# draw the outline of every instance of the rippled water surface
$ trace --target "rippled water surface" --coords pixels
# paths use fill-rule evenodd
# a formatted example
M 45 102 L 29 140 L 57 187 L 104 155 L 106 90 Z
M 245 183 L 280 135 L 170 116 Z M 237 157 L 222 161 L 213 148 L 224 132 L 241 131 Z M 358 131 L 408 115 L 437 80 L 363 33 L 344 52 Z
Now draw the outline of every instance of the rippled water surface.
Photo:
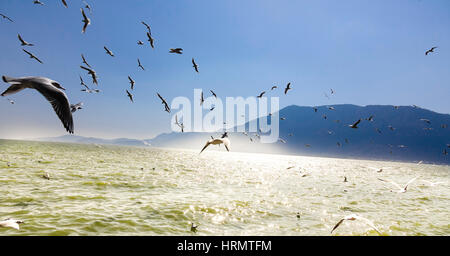
M 200 155 L 193 151 L 107 146 L 12 141 L 0 140 L 0 220 L 10 217 L 26 221 L 19 230 L 0 228 L 0 235 L 328 235 L 336 222 L 342 217 L 353 213 L 372 220 L 383 235 L 450 235 L 450 166 L 291 156 L 238 153 L 208 150 Z M 341 225 L 332 235 L 379 235 L 362 221 L 349 221 Z M 377 179 L 392 180 L 404 185 L 413 177 L 418 177 L 408 188 L 407 193 L 398 193 L 392 184 Z M 199 225 L 197 234 L 189 232 L 191 221 Z M 50 181 L 42 177 L 47 171 L 50 175 Z M 444 183 L 431 186 L 427 181 Z

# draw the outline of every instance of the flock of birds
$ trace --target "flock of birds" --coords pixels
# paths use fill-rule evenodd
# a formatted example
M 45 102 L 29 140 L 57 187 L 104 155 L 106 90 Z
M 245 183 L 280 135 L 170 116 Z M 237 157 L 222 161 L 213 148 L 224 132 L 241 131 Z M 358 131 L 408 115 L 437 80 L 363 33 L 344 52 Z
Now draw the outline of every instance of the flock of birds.
M 17 78 L 5 76 L 2 76 L 2 80 L 11 85 L 0 96 L 7 96 L 17 93 L 27 88 L 36 90 L 43 95 L 52 106 L 67 132 L 74 133 L 74 126 L 72 114 L 78 110 L 83 109 L 83 103 L 70 104 L 62 86 L 58 82 L 46 77 L 21 77 Z M 201 154 L 209 145 L 224 145 L 229 152 L 230 142 L 227 131 L 218 138 L 211 137 L 206 143 L 200 152 Z M 353 214 L 341 219 L 333 228 L 331 233 L 335 230 L 345 221 L 362 220 L 379 233 L 382 234 L 371 221 L 360 216 Z M 92 83 L 98 86 L 98 77 L 96 72 L 87 61 L 83 54 L 81 54 L 82 62 L 81 69 L 85 70 L 92 79 Z M 23 221 L 12 219 L 7 219 L 0 222 L 0 227 L 7 227 L 17 229 Z M 389 180 L 379 179 L 380 181 L 392 183 L 397 189 L 397 193 L 406 193 L 408 186 L 417 178 L 413 178 L 405 185 L 401 186 L 394 182 Z M 83 8 L 81 8 L 82 22 L 82 33 L 86 33 L 86 31 L 91 22 Z M 152 48 L 155 48 L 154 43 L 155 41 L 151 33 L 151 28 L 145 21 L 140 22 L 147 28 L 146 34 L 147 40 Z M 80 83 L 83 87 L 82 91 L 88 93 L 100 93 L 99 89 L 91 89 L 80 75 Z M 166 100 L 158 92 L 157 95 L 164 107 L 164 111 L 170 113 L 170 107 Z M 19 33 L 18 38 L 21 46 L 26 47 L 31 47 L 35 45 L 26 41 Z M 30 57 L 43 65 L 43 61 L 26 49 L 21 49 Z M 183 48 L 171 48 L 168 53 L 183 54 Z M 363 119 L 360 118 L 353 123 L 348 125 L 349 128 L 356 129 Z M 135 82 L 130 75 L 128 77 L 131 92 L 134 90 Z M 184 125 L 175 116 L 175 123 L 184 133 Z M 199 73 L 199 66 L 192 57 L 192 64 L 195 72 Z M 105 53 L 113 58 L 115 55 L 111 50 L 104 46 Z M 290 81 L 283 90 L 285 95 L 292 89 Z M 126 94 L 132 103 L 134 102 L 132 93 L 126 88 Z M 86 9 L 92 14 L 91 6 L 83 0 L 85 10 Z M 9 17 L 0 13 L 0 17 L 10 22 L 15 22 Z M 432 54 L 437 47 L 433 47 L 426 51 L 425 55 Z M 137 60 L 138 68 L 145 70 L 139 58 Z M 44 5 L 44 3 L 38 0 L 34 0 L 32 4 L 39 5 Z M 191 223 L 191 231 L 196 232 L 198 227 Z M 255 97 L 262 98 L 267 92 L 263 91 Z M 204 102 L 203 92 L 201 92 L 200 105 Z M 50 179 L 50 175 L 47 173 L 41 177 L 46 179 Z M 68 8 L 67 1 L 61 0 L 64 7 Z M 279 87 L 275 85 L 270 88 L 271 92 Z M 138 39 L 137 45 L 145 45 L 142 41 Z M 216 93 L 212 90 L 210 90 L 212 96 L 217 97 Z M 431 187 L 440 183 L 429 182 Z M 373 116 L 370 116 L 366 121 L 373 121 Z M 430 124 L 430 120 L 425 119 L 420 120 Z M 280 138 L 279 142 L 286 143 L 286 140 Z M 333 106 L 327 108 L 332 111 L 335 110 Z M 331 88 L 331 96 L 336 92 Z M 448 154 L 447 149 L 444 149 L 444 155 Z M 8 99 L 11 104 L 15 104 L 13 100 Z M 380 129 L 376 128 L 377 133 L 381 133 Z M 286 120 L 285 116 L 280 118 L 280 120 Z M 318 110 L 315 106 L 313 111 L 317 112 Z M 323 119 L 327 119 L 327 115 L 323 115 Z M 395 130 L 391 125 L 388 129 Z M 329 98 L 328 94 L 324 93 L 325 97 Z M 259 138 L 261 134 L 254 134 Z M 294 136 L 291 132 L 288 136 Z M 306 148 L 312 145 L 306 144 Z M 344 182 L 348 182 L 346 176 Z M 394 107 L 398 110 L 398 105 Z M 249 135 L 245 131 L 244 135 Z M 344 139 L 347 143 L 349 139 Z M 214 106 L 210 110 L 214 110 Z

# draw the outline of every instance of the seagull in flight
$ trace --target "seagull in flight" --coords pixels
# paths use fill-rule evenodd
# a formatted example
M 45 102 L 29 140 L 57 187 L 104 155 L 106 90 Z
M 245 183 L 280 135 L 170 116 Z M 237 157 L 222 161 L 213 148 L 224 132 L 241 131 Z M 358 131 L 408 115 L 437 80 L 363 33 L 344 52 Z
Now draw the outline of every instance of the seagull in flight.
M 258 98 L 262 98 L 262 97 L 265 93 L 265 91 L 263 91 L 264 92 L 261 92 L 259 96 L 256 97 Z
M 23 77 L 17 78 L 2 76 L 3 81 L 12 85 L 0 95 L 5 96 L 9 95 L 14 94 L 24 89 L 28 88 L 37 90 L 40 93 L 50 102 L 55 112 L 58 116 L 66 130 L 70 133 L 74 133 L 74 128 L 70 105 L 66 95 L 62 90 L 66 90 L 57 82 L 51 79 L 44 77 Z
M 137 62 L 138 60 L 138 67 L 139 67 L 144 71 L 145 70 L 143 66 L 142 66 L 140 61 L 138 57 Z
M 91 67 L 87 62 L 83 54 L 81 54 L 82 60 L 82 62 L 88 66 L 90 69 Z
M 34 3 L 35 4 L 44 5 L 44 3 L 43 3 L 38 0 L 34 0 L 33 4 Z
M 279 88 L 275 85 L 271 87 L 271 90 L 273 90 L 277 88 Z
M 429 55 L 427 54 L 434 52 L 435 49 L 439 47 L 432 47 L 432 48 L 426 51 L 425 54 L 425 55 Z
M 181 48 L 174 48 L 176 49 L 171 48 L 169 52 L 169 53 L 173 53 L 182 54 L 183 49 Z
M 227 137 L 229 136 L 225 133 L 226 134 L 222 135 L 222 138 L 215 138 L 217 139 L 211 138 L 213 139 L 208 140 L 203 148 L 200 152 L 200 154 L 210 145 L 218 145 L 223 144 L 225 147 L 227 151 L 229 151 L 230 141 Z
M 66 0 L 62 0 L 63 5 L 67 8 L 68 8 L 68 6 Z
M 127 95 L 130 99 L 132 103 L 134 103 L 133 99 L 133 95 L 127 90 L 126 91 Z
M 287 94 L 288 90 L 293 89 L 290 87 L 291 83 L 289 82 L 286 87 L 284 91 L 285 95 Z
M 170 109 L 167 102 L 166 101 L 158 92 L 157 95 L 161 100 L 165 107 L 165 111 L 169 113 L 170 113 Z
M 84 67 L 85 66 L 80 66 L 81 68 L 86 70 L 87 72 L 88 70 L 88 74 L 92 76 L 93 83 L 97 85 L 98 85 L 98 83 L 97 78 L 98 78 L 95 71 L 93 69 Z
M 25 49 L 21 49 L 30 56 L 30 58 L 37 60 L 39 63 L 43 64 L 43 62 L 34 55 L 26 50 Z
M 351 215 L 346 216 L 339 221 L 333 228 L 331 231 L 332 234 L 335 229 L 336 229 L 345 221 L 350 221 L 359 220 L 363 221 L 376 231 L 377 233 L 381 235 L 381 233 L 375 226 L 372 221 L 369 220 L 365 218 L 359 216 L 355 214 L 351 214 Z
M 368 118 L 365 119 L 368 121 L 373 121 L 373 117 L 375 116 L 372 115 Z
M 19 35 L 21 34 L 18 34 L 18 38 L 21 43 L 22 46 L 32 46 L 35 44 L 31 44 L 23 40 L 21 36 Z
M 9 104 L 14 104 L 16 103 L 12 100 L 8 98 L 6 99 L 11 103 Z
M 0 221 L 0 227 L 7 228 L 13 228 L 17 230 L 19 230 L 20 229 L 19 224 L 25 223 L 23 221 L 19 220 L 11 219 L 9 218 L 2 221 Z
M 88 25 L 90 25 L 90 20 L 86 15 L 83 9 L 81 8 L 80 8 L 83 18 L 82 22 L 84 23 L 82 30 L 82 33 L 85 33 L 85 31 Z
M 182 134 L 184 131 L 184 124 L 183 123 L 179 123 L 178 121 L 177 114 L 175 117 L 175 124 L 181 128 Z
M 378 180 L 385 182 L 388 182 L 392 184 L 397 188 L 400 189 L 396 192 L 399 193 L 403 193 L 407 192 L 407 189 L 409 185 L 410 184 L 418 178 L 416 177 L 407 182 L 405 186 L 403 187 L 402 187 L 395 182 L 394 181 L 386 180 L 378 178 Z M 392 190 L 391 191 L 392 193 Z
M 107 54 L 113 57 L 114 57 L 114 55 L 105 45 L 104 48 Z
M 134 88 L 135 81 L 129 76 L 128 75 L 129 82 L 131 85 L 131 90 L 135 89 Z
M 217 96 L 211 89 L 210 91 L 215 98 L 217 98 Z
M 140 40 L 138 40 L 137 44 L 139 45 L 143 45 L 144 43 Z
M 357 126 L 361 121 L 361 119 L 360 119 L 354 123 L 350 125 L 347 125 L 351 128 L 356 129 L 359 128 Z
M 80 102 L 76 104 L 72 104 L 70 105 L 71 111 L 71 113 L 73 113 L 80 109 L 82 109 L 83 103 L 84 102 Z
M 9 20 L 10 22 L 14 22 L 12 19 L 7 16 L 0 13 L 0 16 L 5 19 Z
M 192 63 L 194 68 L 197 73 L 199 73 L 198 68 L 198 66 L 195 61 L 193 57 L 192 59 Z

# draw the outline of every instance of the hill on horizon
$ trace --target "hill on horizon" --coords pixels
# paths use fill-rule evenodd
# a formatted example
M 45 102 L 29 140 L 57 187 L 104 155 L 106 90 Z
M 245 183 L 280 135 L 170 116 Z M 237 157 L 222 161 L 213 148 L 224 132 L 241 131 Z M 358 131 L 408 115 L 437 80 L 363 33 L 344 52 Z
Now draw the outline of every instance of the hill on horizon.
M 414 106 L 403 106 L 377 105 L 359 106 L 348 104 L 340 104 L 316 107 L 317 112 L 311 107 L 291 105 L 280 110 L 279 117 L 286 120 L 280 120 L 280 136 L 286 143 L 279 142 L 270 144 L 259 143 L 255 133 L 249 133 L 248 136 L 237 132 L 229 132 L 232 151 L 241 152 L 292 154 L 298 155 L 330 157 L 402 161 L 423 161 L 433 163 L 450 164 L 450 157 L 444 154 L 444 150 L 450 151 L 450 115 L 437 113 L 432 111 Z M 64 136 L 56 138 L 46 138 L 42 140 L 65 142 L 109 144 L 139 146 L 148 146 L 178 148 L 201 149 L 210 136 L 218 137 L 220 133 L 179 132 L 163 133 L 151 139 L 142 140 L 124 139 L 108 140 L 75 136 Z M 358 120 L 362 120 L 356 130 L 347 126 Z M 225 150 L 217 146 L 209 148 L 216 150 Z M 267 117 L 269 124 L 271 121 L 271 116 Z M 365 120 L 372 116 L 371 121 Z M 248 122 L 244 125 L 248 128 Z

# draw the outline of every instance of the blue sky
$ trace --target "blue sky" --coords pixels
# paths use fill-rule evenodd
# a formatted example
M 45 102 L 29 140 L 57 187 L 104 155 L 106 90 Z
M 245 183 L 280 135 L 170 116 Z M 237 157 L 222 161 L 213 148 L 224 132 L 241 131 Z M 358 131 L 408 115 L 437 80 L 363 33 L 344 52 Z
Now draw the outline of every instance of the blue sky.
M 82 0 L 68 0 L 69 8 L 65 9 L 59 0 L 42 0 L 46 6 L 34 5 L 31 0 L 1 0 L 0 12 L 12 18 L 14 23 L 1 19 L 0 75 L 17 76 L 45 76 L 62 83 L 71 103 L 84 102 L 86 108 L 74 114 L 75 133 L 82 136 L 148 138 L 170 130 L 170 115 L 165 111 L 155 92 L 170 100 L 178 96 L 193 98 L 193 88 L 201 88 L 208 93 L 211 88 L 220 96 L 255 96 L 275 84 L 282 88 L 290 81 L 293 88 L 286 97 L 280 90 L 271 95 L 280 97 L 280 107 L 291 105 L 311 106 L 347 103 L 359 105 L 385 104 L 398 105 L 416 105 L 441 113 L 450 113 L 450 27 L 450 0 L 401 0 L 291 1 L 241 0 L 213 1 L 209 0 L 101 1 L 87 1 L 92 7 L 91 24 L 83 35 L 80 7 L 84 6 Z M 36 91 L 26 90 L 10 97 L 17 103 L 12 105 L 4 98 L 0 98 L 0 138 L 29 138 L 65 135 L 65 131 L 48 103 Z M 80 91 L 79 74 L 91 86 L 91 78 L 80 68 L 82 52 L 98 74 L 100 94 L 86 94 Z M 17 33 L 35 46 L 25 48 L 43 60 L 43 65 L 27 57 L 17 38 Z M 135 80 L 135 103 L 131 104 L 125 93 L 128 87 L 128 74 Z M 140 21 L 150 24 L 155 42 L 155 49 L 151 49 L 146 40 L 146 29 Z M 178 47 L 184 48 L 184 55 L 169 54 L 168 49 Z M 201 73 L 195 73 L 191 64 L 192 56 L 196 59 Z M 425 57 L 424 52 L 432 46 L 439 46 L 435 53 Z M 103 45 L 112 50 L 117 57 L 106 56 Z M 325 97 L 323 92 L 329 93 L 331 87 L 336 92 L 330 100 Z M 137 57 L 141 60 L 146 72 L 137 68 Z M 145 41 L 145 46 L 137 46 L 137 40 Z M 1 82 L 0 90 L 6 90 L 7 84 Z

